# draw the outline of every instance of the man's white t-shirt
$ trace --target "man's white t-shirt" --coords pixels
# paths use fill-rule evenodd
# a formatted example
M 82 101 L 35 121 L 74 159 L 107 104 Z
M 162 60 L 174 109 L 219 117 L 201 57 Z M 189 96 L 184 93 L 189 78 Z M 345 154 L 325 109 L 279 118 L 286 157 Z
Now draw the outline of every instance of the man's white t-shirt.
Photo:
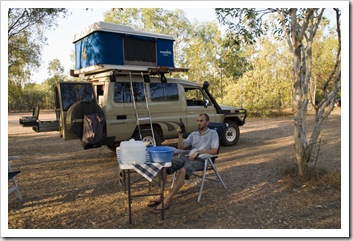
M 184 147 L 189 147 L 191 145 L 192 149 L 189 153 L 189 155 L 191 155 L 195 152 L 199 151 L 208 150 L 214 148 L 218 149 L 219 145 L 219 139 L 217 131 L 212 129 L 207 128 L 207 130 L 201 135 L 199 131 L 195 131 L 190 134 L 185 140 L 184 143 Z

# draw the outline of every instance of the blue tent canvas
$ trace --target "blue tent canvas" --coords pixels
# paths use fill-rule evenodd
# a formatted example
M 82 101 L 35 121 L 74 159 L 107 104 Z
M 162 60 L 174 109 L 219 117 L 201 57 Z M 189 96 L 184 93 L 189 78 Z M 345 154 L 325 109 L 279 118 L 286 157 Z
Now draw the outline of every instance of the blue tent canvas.
M 75 70 L 80 70 L 95 66 L 104 65 L 114 66 L 114 69 L 129 67 L 155 67 L 162 66 L 174 68 L 174 59 L 173 46 L 174 38 L 169 35 L 151 33 L 147 32 L 137 31 L 132 28 L 127 26 L 103 22 L 98 22 L 89 26 L 85 29 L 74 36 L 75 52 Z

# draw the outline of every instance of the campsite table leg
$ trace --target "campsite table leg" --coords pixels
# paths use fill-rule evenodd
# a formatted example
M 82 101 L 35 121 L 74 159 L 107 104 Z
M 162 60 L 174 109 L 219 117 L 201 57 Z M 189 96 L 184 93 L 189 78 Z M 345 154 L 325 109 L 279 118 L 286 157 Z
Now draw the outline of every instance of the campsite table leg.
M 164 166 L 161 171 L 161 181 L 162 183 L 160 196 L 161 198 L 162 209 L 161 214 L 161 220 L 164 220 L 164 193 L 165 181 L 166 169 Z
M 131 185 L 130 174 L 130 170 L 128 170 L 128 199 L 129 215 L 129 224 L 132 224 L 131 215 L 131 201 L 132 203 L 131 194 Z

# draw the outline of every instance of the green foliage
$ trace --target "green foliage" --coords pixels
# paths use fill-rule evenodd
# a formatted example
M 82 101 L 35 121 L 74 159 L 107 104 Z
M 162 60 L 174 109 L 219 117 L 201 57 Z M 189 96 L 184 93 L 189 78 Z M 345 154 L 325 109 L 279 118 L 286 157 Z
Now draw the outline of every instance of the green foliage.
M 279 26 L 278 18 L 270 17 L 264 22 L 262 30 L 258 31 L 258 26 L 260 22 L 256 14 L 260 13 L 265 14 L 279 11 L 274 9 L 264 10 L 244 9 L 237 14 L 232 15 L 230 9 L 218 11 L 219 19 L 222 11 L 228 12 L 227 20 L 238 19 L 232 24 L 233 28 L 247 28 L 252 29 L 241 33 L 248 35 L 255 31 L 259 32 L 255 36 L 242 39 L 242 35 L 234 35 L 230 31 L 223 36 L 216 22 L 189 22 L 184 11 L 178 9 L 172 10 L 158 8 L 138 9 L 110 9 L 105 14 L 105 21 L 131 26 L 138 30 L 172 35 L 175 39 L 175 66 L 189 68 L 189 73 L 175 73 L 170 77 L 182 77 L 202 84 L 205 80 L 210 83 L 210 91 L 220 104 L 246 108 L 251 116 L 266 116 L 273 115 L 273 110 L 292 108 L 294 86 L 293 65 L 287 44 L 283 37 L 285 33 Z M 69 79 L 64 74 L 64 70 L 60 63 L 57 59 L 53 59 L 48 66 L 48 79 L 41 84 L 28 84 L 31 70 L 39 63 L 34 52 L 39 52 L 41 47 L 31 46 L 29 41 L 33 36 L 26 32 L 13 38 L 20 43 L 32 47 L 16 52 L 16 44 L 11 45 L 12 64 L 9 68 L 9 99 L 9 109 L 30 109 L 35 105 L 39 105 L 43 108 L 54 108 L 53 87 L 60 81 Z M 313 46 L 313 65 L 312 78 L 317 86 L 316 100 L 321 100 L 323 95 L 321 89 L 329 75 L 334 63 L 337 41 L 332 31 L 325 32 L 321 30 L 318 34 L 318 39 Z M 239 22 L 241 16 L 246 18 Z M 240 23 L 244 26 L 234 26 Z M 321 24 L 326 27 L 327 22 Z
M 48 70 L 48 77 L 42 84 L 28 83 L 28 82 L 20 84 L 13 81 L 8 82 L 9 93 L 8 97 L 9 109 L 11 111 L 22 110 L 31 111 L 34 106 L 38 106 L 43 109 L 55 109 L 54 90 L 55 85 L 61 81 L 67 80 L 68 78 L 64 73 L 64 69 L 58 59 L 54 59 L 49 63 Z
M 228 33 L 233 40 L 235 44 L 239 45 L 246 44 L 255 44 L 258 38 L 262 36 L 267 31 L 267 25 L 262 25 L 262 17 L 267 14 L 275 11 L 271 9 L 240 8 L 239 9 L 231 8 L 216 8 L 216 14 L 218 19 L 220 23 L 227 26 Z
M 49 78 L 44 82 L 51 88 L 49 89 L 53 89 L 60 81 L 64 81 L 67 78 L 65 74 L 64 73 L 64 67 L 63 67 L 58 59 L 53 59 L 53 60 L 49 62 L 48 70 L 48 74 Z
M 195 23 L 192 37 L 184 50 L 184 63 L 189 69 L 188 78 L 197 82 L 201 84 L 206 80 L 213 76 L 217 68 L 217 49 L 219 49 L 220 37 L 220 33 L 215 22 L 205 22 L 201 24 Z
M 228 35 L 222 40 L 221 53 L 219 63 L 219 67 L 222 68 L 224 75 L 233 77 L 233 79 L 237 79 L 242 76 L 244 72 L 251 69 L 252 67 L 248 60 L 253 53 L 253 48 L 249 48 L 243 47 L 241 50 L 240 46 L 234 43 L 234 39 Z
M 8 110 L 16 110 L 20 109 L 20 103 L 19 101 L 22 95 L 22 89 L 20 85 L 15 83 L 11 81 L 8 81 Z
M 41 87 L 39 89 L 38 85 L 29 83 L 31 72 L 40 66 L 41 56 L 41 49 L 46 41 L 45 30 L 49 30 L 55 28 L 57 25 L 57 19 L 61 16 L 65 17 L 67 14 L 67 10 L 62 8 L 10 8 L 8 12 L 8 96 L 9 110 L 31 110 L 33 106 L 43 102 L 43 98 L 47 95 L 46 90 Z
M 47 91 L 47 96 L 49 96 L 52 98 L 45 98 L 44 102 L 53 109 L 55 107 L 55 103 L 54 96 L 55 96 L 54 89 L 57 84 L 61 81 L 63 81 L 67 80 L 67 76 L 64 73 L 64 67 L 63 67 L 58 59 L 53 59 L 53 60 L 49 62 L 48 69 L 48 74 L 49 78 L 44 81 L 42 85 Z
M 260 48 L 257 52 L 253 52 L 252 57 L 250 60 L 251 69 L 247 71 L 235 82 L 227 86 L 225 99 L 224 103 L 228 105 L 237 106 L 242 106 L 246 108 L 252 116 L 268 116 L 272 114 L 272 110 L 281 109 L 291 106 L 291 101 L 292 81 L 290 73 L 288 71 L 291 67 L 290 55 L 286 52 L 280 51 L 272 51 L 275 49 L 280 50 L 283 43 L 273 41 L 272 43 L 268 38 L 264 38 L 259 40 Z
M 313 69 L 312 74 L 313 84 L 316 90 L 315 94 L 312 93 L 312 97 L 316 99 L 312 101 L 317 103 L 321 102 L 324 97 L 324 87 L 325 83 L 334 67 L 335 60 L 337 52 L 337 40 L 331 31 L 328 35 L 320 36 L 319 37 L 318 41 L 315 42 L 313 48 Z M 333 88 L 333 84 L 331 82 L 328 87 L 330 90 Z
M 262 30 L 268 27 L 262 24 L 262 18 L 269 13 L 275 13 L 279 23 L 270 25 L 274 30 L 273 32 L 279 40 L 281 36 L 285 37 L 292 59 L 292 65 L 294 89 L 293 93 L 294 123 L 294 152 L 295 156 L 294 161 L 296 165 L 298 175 L 302 177 L 307 173 L 308 167 L 308 163 L 313 152 L 313 148 L 320 135 L 323 121 L 331 112 L 334 106 L 334 101 L 341 85 L 341 52 L 340 9 L 333 9 L 336 13 L 337 35 L 337 48 L 336 53 L 333 57 L 333 64 L 329 70 L 328 76 L 321 81 L 320 74 L 327 74 L 324 72 L 316 72 L 316 78 L 312 78 L 313 74 L 313 66 L 318 70 L 320 66 L 314 66 L 313 47 L 317 41 L 316 36 L 318 29 L 322 28 L 322 19 L 325 9 L 302 8 L 304 9 L 289 8 L 291 9 L 269 9 L 265 10 L 245 9 L 218 9 L 217 13 L 221 22 L 228 26 L 228 30 L 235 36 L 236 41 L 241 40 L 246 44 L 254 45 L 258 39 L 263 36 L 264 32 Z M 263 72 L 262 69 L 257 70 L 256 67 L 250 72 L 254 81 L 250 81 L 253 98 L 250 103 L 256 109 L 263 109 L 260 103 L 264 103 L 271 108 L 276 100 L 274 93 L 278 92 L 277 96 L 281 96 L 279 86 L 275 84 L 268 84 L 271 82 L 268 74 L 273 72 Z M 316 101 L 317 88 L 323 81 L 321 89 L 323 94 L 319 96 L 322 100 L 317 106 L 315 103 L 315 124 L 310 136 L 308 139 L 306 122 L 308 107 L 308 103 Z M 266 65 L 258 62 L 256 65 L 266 69 Z M 272 86 L 272 89 L 266 89 L 266 86 Z M 275 74 L 271 74 L 273 79 L 276 79 Z M 261 55 L 266 59 L 267 53 Z M 271 53 L 276 52 L 273 49 Z
M 23 87 L 25 82 L 23 82 L 24 80 L 28 81 L 27 76 L 31 74 L 31 70 L 35 69 L 40 66 L 41 47 L 45 44 L 46 38 L 44 34 L 44 30 L 54 29 L 57 25 L 57 18 L 61 15 L 65 17 L 67 13 L 67 10 L 62 8 L 10 8 L 8 11 L 8 58 L 9 80 L 21 85 Z

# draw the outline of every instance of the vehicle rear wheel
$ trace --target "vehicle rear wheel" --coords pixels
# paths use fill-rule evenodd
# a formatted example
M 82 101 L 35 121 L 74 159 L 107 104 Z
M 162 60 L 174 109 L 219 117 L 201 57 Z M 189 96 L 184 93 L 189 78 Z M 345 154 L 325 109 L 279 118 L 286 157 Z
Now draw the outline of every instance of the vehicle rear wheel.
M 149 142 L 151 146 L 152 144 L 153 146 L 153 138 L 152 131 L 150 130 L 141 130 L 142 141 L 145 142 Z M 156 132 L 154 132 L 155 142 L 156 140 L 156 146 L 160 146 L 161 144 L 161 139 L 160 135 Z M 140 136 L 138 131 L 136 131 L 134 135 L 134 139 L 137 140 L 141 140 Z
M 116 151 L 116 149 L 119 145 L 119 143 L 115 142 L 111 145 L 107 145 L 107 148 L 113 152 L 115 153 Z
M 228 125 L 223 131 L 221 137 L 221 143 L 225 146 L 231 146 L 235 145 L 238 142 L 240 134 L 240 131 L 238 126 L 235 122 L 231 121 L 226 121 L 225 123 L 229 124 Z

